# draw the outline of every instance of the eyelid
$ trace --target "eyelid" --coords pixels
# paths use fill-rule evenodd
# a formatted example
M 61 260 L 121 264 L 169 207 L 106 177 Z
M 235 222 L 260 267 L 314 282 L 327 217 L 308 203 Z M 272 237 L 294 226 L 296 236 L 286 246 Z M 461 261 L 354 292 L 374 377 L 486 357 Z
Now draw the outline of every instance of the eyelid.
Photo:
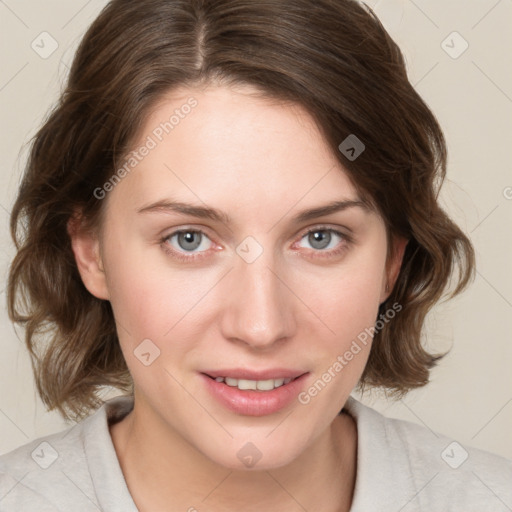
M 351 231 L 347 228 L 344 228 L 340 226 L 333 226 L 321 224 L 313 226 L 309 228 L 306 228 L 300 232 L 300 235 L 297 235 L 301 238 L 306 235 L 312 232 L 321 231 L 326 231 L 333 232 L 340 235 L 343 238 L 351 241 L 352 239 L 351 235 L 345 231 Z
M 184 227 L 174 227 L 171 231 L 165 230 L 162 231 L 163 234 L 158 236 L 164 239 L 169 239 L 175 235 L 185 232 L 197 232 L 202 234 L 206 236 L 210 240 L 215 244 L 215 236 L 210 235 L 210 230 L 204 226 L 185 225 Z

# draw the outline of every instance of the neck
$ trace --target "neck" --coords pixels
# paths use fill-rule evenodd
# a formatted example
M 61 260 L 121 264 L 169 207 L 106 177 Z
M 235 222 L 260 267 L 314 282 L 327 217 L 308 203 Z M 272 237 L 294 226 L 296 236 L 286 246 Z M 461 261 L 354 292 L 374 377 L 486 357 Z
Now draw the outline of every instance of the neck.
M 329 512 L 349 512 L 355 484 L 357 441 L 357 430 L 353 418 L 344 413 L 338 415 L 328 428 L 297 458 L 287 465 L 269 470 L 235 470 L 218 465 L 196 449 L 172 429 L 146 410 L 142 411 L 136 401 L 132 412 L 120 422 L 110 427 L 113 443 L 130 492 L 138 509 L 142 512 L 158 510 L 173 511 L 242 510 L 250 512 L 266 509 L 285 511 L 303 510 Z

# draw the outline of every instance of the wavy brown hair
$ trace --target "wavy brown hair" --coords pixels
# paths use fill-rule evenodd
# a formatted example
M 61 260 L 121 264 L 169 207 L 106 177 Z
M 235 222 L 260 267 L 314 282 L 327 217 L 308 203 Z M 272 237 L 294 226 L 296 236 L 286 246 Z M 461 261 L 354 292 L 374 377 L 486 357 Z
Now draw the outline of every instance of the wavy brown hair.
M 106 385 L 130 391 L 133 385 L 119 346 L 111 304 L 92 296 L 83 285 L 74 258 L 67 229 L 69 219 L 78 207 L 92 230 L 100 225 L 105 201 L 97 200 L 93 192 L 110 178 L 132 144 L 147 115 L 165 93 L 180 86 L 251 84 L 265 96 L 302 105 L 309 113 L 362 196 L 374 203 L 385 221 L 389 236 L 398 235 L 409 239 L 398 279 L 381 311 L 398 302 L 403 309 L 376 334 L 360 385 L 381 386 L 399 395 L 428 382 L 429 371 L 441 355 L 431 354 L 422 346 L 421 334 L 426 314 L 446 292 L 453 272 L 452 295 L 463 290 L 474 272 L 474 252 L 469 240 L 442 210 L 436 197 L 446 172 L 447 152 L 444 138 L 436 118 L 409 82 L 401 52 L 369 7 L 351 0 L 113 0 L 106 6 L 81 40 L 62 96 L 33 139 L 26 168 L 11 217 L 11 232 L 18 251 L 9 270 L 8 303 L 10 318 L 25 327 L 39 394 L 48 409 L 57 408 L 66 418 L 79 418 L 101 403 L 101 391 Z M 349 134 L 354 134 L 366 145 L 363 153 L 351 162 L 337 148 Z

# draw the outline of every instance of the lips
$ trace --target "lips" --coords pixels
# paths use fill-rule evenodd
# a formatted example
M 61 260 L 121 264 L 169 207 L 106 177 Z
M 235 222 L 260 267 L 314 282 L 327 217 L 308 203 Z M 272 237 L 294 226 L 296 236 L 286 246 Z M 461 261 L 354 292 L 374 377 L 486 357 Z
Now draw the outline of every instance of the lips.
M 274 380 L 281 379 L 289 379 L 293 380 L 308 372 L 307 371 L 301 370 L 282 368 L 271 368 L 259 371 L 240 368 L 232 368 L 231 369 L 207 370 L 200 372 L 214 379 L 218 377 L 248 380 L 260 381 L 274 379 Z
M 273 414 L 295 403 L 298 395 L 304 388 L 309 372 L 278 368 L 257 371 L 238 369 L 208 370 L 210 371 L 198 373 L 207 391 L 220 405 L 234 413 L 241 415 L 254 416 L 263 416 Z M 285 385 L 283 376 L 290 380 Z M 223 382 L 227 378 L 228 382 Z M 234 382 L 229 382 L 232 378 Z M 279 374 L 280 378 L 276 378 Z

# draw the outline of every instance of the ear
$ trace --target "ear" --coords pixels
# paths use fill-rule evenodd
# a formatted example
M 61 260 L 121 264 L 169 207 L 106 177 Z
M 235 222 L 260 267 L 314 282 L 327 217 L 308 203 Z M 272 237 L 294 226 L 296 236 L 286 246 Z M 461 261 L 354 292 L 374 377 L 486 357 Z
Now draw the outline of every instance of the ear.
M 381 304 L 390 296 L 399 274 L 401 267 L 406 246 L 409 240 L 395 235 L 392 240 L 390 249 L 386 263 L 386 270 L 382 285 L 381 296 Z
M 71 244 L 77 266 L 83 282 L 88 291 L 94 296 L 100 299 L 107 300 L 109 299 L 108 289 L 100 251 L 100 242 L 97 234 L 84 227 L 82 218 L 78 212 L 68 220 L 67 226 L 67 230 L 71 240 Z

